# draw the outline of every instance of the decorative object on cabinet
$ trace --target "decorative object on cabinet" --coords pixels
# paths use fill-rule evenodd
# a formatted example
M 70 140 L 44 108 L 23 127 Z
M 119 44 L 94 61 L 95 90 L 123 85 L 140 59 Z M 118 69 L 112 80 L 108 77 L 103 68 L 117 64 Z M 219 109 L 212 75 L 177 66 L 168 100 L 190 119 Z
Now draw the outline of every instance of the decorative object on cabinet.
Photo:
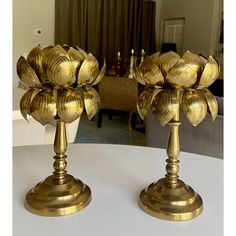
M 27 120 L 28 114 L 43 125 L 50 124 L 56 125 L 56 131 L 54 143 L 55 160 L 53 165 L 54 169 L 53 175 L 47 177 L 44 181 L 39 183 L 26 194 L 25 205 L 26 209 L 35 214 L 46 216 L 59 216 L 71 214 L 80 210 L 87 206 L 91 200 L 91 189 L 81 181 L 68 174 L 66 170 L 67 163 L 65 154 L 67 147 L 67 143 L 65 123 L 71 123 L 80 117 L 85 107 L 88 118 L 91 119 L 100 108 L 100 98 L 93 86 L 99 83 L 105 73 L 106 67 L 105 61 L 100 73 L 98 63 L 95 57 L 90 53 L 89 54 L 77 47 L 75 48 L 64 45 L 50 46 L 43 49 L 39 45 L 31 50 L 26 59 L 21 55 L 17 63 L 17 73 L 20 79 L 29 89 L 22 97 L 20 103 L 20 109 L 23 117 Z
M 141 65 L 145 58 L 145 54 L 146 54 L 143 48 L 141 51 L 140 64 Z
M 130 62 L 129 73 L 128 77 L 131 79 L 133 79 L 133 69 L 135 62 L 136 64 L 136 59 L 134 51 L 134 49 L 132 49 L 131 52 Z
M 168 156 L 165 177 L 150 185 L 140 193 L 139 202 L 140 206 L 144 211 L 153 216 L 161 219 L 177 221 L 188 220 L 197 217 L 203 211 L 203 205 L 201 197 L 189 186 L 179 179 L 178 173 L 179 171 L 179 162 L 178 158 L 180 150 L 179 139 L 179 126 L 181 125 L 179 113 L 182 110 L 189 121 L 192 125 L 196 126 L 203 121 L 208 112 L 212 117 L 213 122 L 218 114 L 218 108 L 216 99 L 207 88 L 216 80 L 219 75 L 220 68 L 215 59 L 211 56 L 207 59 L 202 56 L 194 54 L 188 51 L 181 57 L 176 53 L 172 51 L 162 54 L 158 52 L 146 58 L 139 68 L 135 68 L 134 74 L 137 81 L 146 86 L 139 98 L 137 103 L 138 113 L 143 120 L 150 107 L 157 121 L 163 126 L 169 123 L 169 137 L 167 147 L 167 154 Z
M 123 60 L 122 60 L 120 52 L 118 52 L 117 55 L 115 62 L 115 63 L 114 67 L 116 76 L 118 77 L 122 76 L 123 72 Z

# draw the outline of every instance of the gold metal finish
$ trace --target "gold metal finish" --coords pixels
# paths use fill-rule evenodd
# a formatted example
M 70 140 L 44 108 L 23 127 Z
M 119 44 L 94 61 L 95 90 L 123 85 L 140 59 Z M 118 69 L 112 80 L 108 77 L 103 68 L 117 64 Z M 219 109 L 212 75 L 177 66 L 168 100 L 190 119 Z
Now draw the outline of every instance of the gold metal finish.
M 67 163 L 65 154 L 67 146 L 65 123 L 70 123 L 77 119 L 82 114 L 84 107 L 90 120 L 100 108 L 100 98 L 96 91 L 91 87 L 99 82 L 102 78 L 106 69 L 105 59 L 104 64 L 100 72 L 96 58 L 91 53 L 88 54 L 78 47 L 74 48 L 64 45 L 62 46 L 58 45 L 54 47 L 51 46 L 41 49 L 40 45 L 31 50 L 27 58 L 21 57 L 17 63 L 17 72 L 22 83 L 30 89 L 23 95 L 20 104 L 21 113 L 26 120 L 28 115 L 32 117 L 43 125 L 50 123 L 56 125 L 56 131 L 54 145 L 54 150 L 56 154 L 54 157 L 54 173 L 38 184 L 27 193 L 25 201 L 25 207 L 31 212 L 38 215 L 49 216 L 59 216 L 71 214 L 80 210 L 87 206 L 91 200 L 91 192 L 90 188 L 79 180 L 68 174 L 66 170 Z
M 180 180 L 178 175 L 179 169 L 179 162 L 178 157 L 180 152 L 179 135 L 179 128 L 181 124 L 179 113 L 181 109 L 184 112 L 190 122 L 195 126 L 199 124 L 205 117 L 208 111 L 211 115 L 214 122 L 218 110 L 216 100 L 206 87 L 213 83 L 219 73 L 219 67 L 215 60 L 210 56 L 208 61 L 203 57 L 187 51 L 182 58 L 177 54 L 173 52 L 169 52 L 161 55 L 159 52 L 150 56 L 148 61 L 146 58 L 143 63 L 146 69 L 144 75 L 142 64 L 135 72 L 135 78 L 143 84 L 147 86 L 142 94 L 141 94 L 137 105 L 140 116 L 143 119 L 147 113 L 148 108 L 151 107 L 153 113 L 157 121 L 162 125 L 169 123 L 169 137 L 167 147 L 167 153 L 168 157 L 166 167 L 166 173 L 165 177 L 150 185 L 140 193 L 139 204 L 144 211 L 153 216 L 161 219 L 179 221 L 192 219 L 198 216 L 203 211 L 203 203 L 201 197 L 190 187 Z M 158 90 L 155 88 L 161 84 L 154 83 L 150 83 L 151 79 L 147 77 L 155 75 L 160 78 L 160 72 L 162 73 L 164 80 L 162 87 Z M 153 63 L 159 70 L 153 68 Z M 151 59 L 152 63 L 148 66 Z
M 67 165 L 65 152 L 67 148 L 66 131 L 64 122 L 59 120 L 57 123 L 54 146 L 54 150 L 56 154 L 54 157 L 55 160 L 53 165 L 54 169 L 53 175 L 49 176 L 42 182 L 38 184 L 32 189 L 27 193 L 25 201 L 25 207 L 31 212 L 38 215 L 49 216 L 59 216 L 71 214 L 80 210 L 84 208 L 88 205 L 91 200 L 91 191 L 89 187 L 81 182 L 80 180 L 76 179 L 72 176 L 67 174 L 66 167 Z

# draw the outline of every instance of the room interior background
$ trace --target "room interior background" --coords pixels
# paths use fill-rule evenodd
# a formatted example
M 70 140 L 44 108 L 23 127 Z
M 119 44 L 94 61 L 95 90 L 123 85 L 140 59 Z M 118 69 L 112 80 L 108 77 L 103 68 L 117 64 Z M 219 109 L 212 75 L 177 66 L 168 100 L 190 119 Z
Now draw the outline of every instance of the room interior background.
M 185 18 L 183 41 L 183 51 L 189 50 L 196 53 L 200 53 L 206 56 L 210 54 L 216 55 L 220 51 L 222 51 L 223 44 L 219 40 L 220 36 L 223 7 L 223 0 L 196 0 L 192 1 L 184 0 L 155 0 L 151 1 L 155 6 L 155 50 L 160 50 L 163 37 L 163 19 Z M 13 86 L 17 86 L 18 82 L 18 78 L 16 73 L 15 66 L 18 58 L 23 54 L 40 43 L 43 47 L 50 45 L 55 44 L 56 35 L 55 33 L 56 23 L 56 4 L 62 0 L 13 0 L 13 76 Z M 75 0 L 74 2 L 96 2 L 99 4 L 107 1 L 89 1 Z M 127 49 L 123 49 L 127 55 L 131 53 L 128 50 L 129 46 L 128 44 Z M 137 9 L 142 9 L 140 5 L 135 5 Z M 135 0 L 133 1 L 123 1 L 127 2 L 135 4 Z M 122 10 L 122 14 L 133 14 L 123 11 Z M 108 7 L 109 6 L 103 3 L 103 7 Z M 91 42 L 87 42 L 87 46 L 92 43 Z M 111 1 L 114 2 L 124 2 L 122 1 Z M 73 2 L 70 0 L 65 1 L 66 2 Z M 112 21 L 116 22 L 115 17 Z M 95 11 L 92 6 L 92 11 Z M 137 42 L 139 46 L 140 41 Z
M 115 54 L 119 51 L 122 58 L 129 58 L 131 50 L 132 49 L 139 53 L 143 48 L 148 55 L 149 55 L 155 52 L 155 25 L 156 1 L 137 0 L 98 0 L 94 1 L 82 0 L 55 0 L 55 44 L 67 44 L 71 46 L 78 46 L 88 52 L 90 52 L 98 59 L 100 66 L 103 62 L 103 58 L 106 58 L 107 66 L 108 70 L 114 62 Z

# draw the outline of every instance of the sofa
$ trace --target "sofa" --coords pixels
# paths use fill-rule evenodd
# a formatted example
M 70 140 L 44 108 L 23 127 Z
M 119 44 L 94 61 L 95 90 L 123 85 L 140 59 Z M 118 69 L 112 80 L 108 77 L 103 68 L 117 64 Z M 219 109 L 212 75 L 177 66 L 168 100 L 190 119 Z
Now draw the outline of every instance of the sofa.
M 181 124 L 179 132 L 180 142 L 180 147 L 181 151 L 194 153 L 218 158 L 223 159 L 223 97 L 216 97 L 218 104 L 218 113 L 217 117 L 213 123 L 210 115 L 207 115 L 205 119 L 196 127 L 189 123 L 189 122 L 182 112 L 180 113 Z M 146 140 L 146 145 L 151 147 L 166 148 L 169 132 L 169 126 L 167 125 L 163 127 L 155 120 L 154 115 L 149 112 L 145 120 Z

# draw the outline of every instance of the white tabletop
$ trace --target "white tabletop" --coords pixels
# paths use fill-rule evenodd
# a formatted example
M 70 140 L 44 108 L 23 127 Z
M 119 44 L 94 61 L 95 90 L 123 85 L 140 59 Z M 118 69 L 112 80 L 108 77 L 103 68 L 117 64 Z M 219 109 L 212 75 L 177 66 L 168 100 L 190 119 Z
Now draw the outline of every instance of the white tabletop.
M 119 145 L 93 144 L 70 144 L 67 151 L 68 159 L 68 172 L 86 183 L 92 189 L 92 202 L 85 209 L 72 215 L 61 217 L 45 217 L 34 215 L 25 210 L 23 204 L 25 196 L 29 189 L 52 173 L 53 153 L 53 145 L 44 145 L 20 147 L 15 147 L 13 151 L 14 158 L 13 207 L 13 228 L 14 236 L 72 236 L 76 235 L 91 236 L 147 236 L 151 235 L 170 236 L 223 236 L 223 161 L 218 159 L 189 153 L 180 153 L 180 178 L 188 184 L 201 195 L 204 205 L 203 213 L 198 217 L 192 220 L 181 222 L 164 221 L 150 216 L 139 208 L 138 199 L 140 191 L 149 184 L 163 177 L 165 173 L 165 161 L 166 157 L 165 150 L 154 148 Z

